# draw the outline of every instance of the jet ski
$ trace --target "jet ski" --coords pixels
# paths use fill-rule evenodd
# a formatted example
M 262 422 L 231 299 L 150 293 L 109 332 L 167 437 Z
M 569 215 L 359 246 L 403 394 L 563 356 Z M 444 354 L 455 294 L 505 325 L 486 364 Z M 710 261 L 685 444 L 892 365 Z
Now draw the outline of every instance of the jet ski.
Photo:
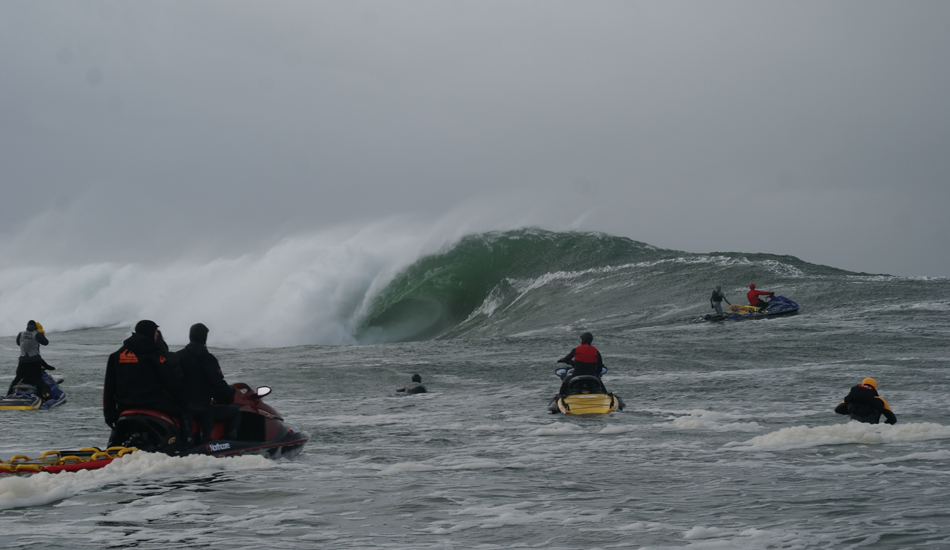
M 50 389 L 50 397 L 44 400 L 39 394 L 35 386 L 23 383 L 15 385 L 12 393 L 4 397 L 0 397 L 0 410 L 47 410 L 63 404 L 67 399 L 67 395 L 59 386 L 64 379 L 54 380 L 45 370 L 42 374 L 43 379 Z
M 744 305 L 732 304 L 728 306 L 728 312 L 724 312 L 722 315 L 716 314 L 708 314 L 698 319 L 700 321 L 713 321 L 754 319 L 768 317 L 778 315 L 796 313 L 799 309 L 799 304 L 783 296 L 772 296 L 765 308 L 761 308 L 749 305 Z
M 121 413 L 109 437 L 108 447 L 133 447 L 146 452 L 159 452 L 174 456 L 193 454 L 200 454 L 220 457 L 247 454 L 258 454 L 269 458 L 290 457 L 299 453 L 310 438 L 309 434 L 292 425 L 285 424 L 281 415 L 271 406 L 263 402 L 262 398 L 271 392 L 271 388 L 263 386 L 254 390 L 245 383 L 236 383 L 233 403 L 240 406 L 240 422 L 236 439 L 224 439 L 225 422 L 215 422 L 209 443 L 192 446 L 179 442 L 179 431 L 180 419 L 163 412 L 149 409 L 127 409 Z M 198 439 L 198 426 L 193 422 L 192 435 Z
M 589 414 L 603 414 L 623 410 L 625 404 L 620 398 L 607 391 L 599 376 L 585 375 L 573 376 L 569 381 L 564 393 L 560 393 L 549 403 L 548 410 L 553 414 L 561 413 L 574 415 Z M 559 368 L 554 373 L 562 380 L 572 373 L 573 369 Z M 601 371 L 601 376 L 608 371 L 604 366 Z

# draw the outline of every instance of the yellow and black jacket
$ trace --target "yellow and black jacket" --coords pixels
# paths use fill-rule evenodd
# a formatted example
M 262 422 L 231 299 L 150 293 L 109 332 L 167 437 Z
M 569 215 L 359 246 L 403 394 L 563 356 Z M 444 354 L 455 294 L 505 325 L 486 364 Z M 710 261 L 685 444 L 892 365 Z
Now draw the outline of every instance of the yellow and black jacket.
M 890 408 L 886 401 L 878 395 L 876 388 L 876 381 L 872 378 L 865 378 L 862 383 L 851 388 L 850 392 L 836 408 L 835 413 L 848 415 L 853 419 L 865 423 L 878 424 L 882 413 L 886 418 L 886 424 L 896 424 L 896 416 Z

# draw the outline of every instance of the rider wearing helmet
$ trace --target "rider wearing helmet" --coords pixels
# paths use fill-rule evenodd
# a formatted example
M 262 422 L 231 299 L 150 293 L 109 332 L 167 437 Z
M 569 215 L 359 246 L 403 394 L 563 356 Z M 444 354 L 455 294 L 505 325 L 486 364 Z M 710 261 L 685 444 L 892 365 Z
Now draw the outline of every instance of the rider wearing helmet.
M 586 332 L 580 335 L 581 344 L 572 350 L 564 357 L 556 362 L 570 364 L 574 369 L 563 380 L 560 392 L 562 395 L 567 389 L 570 381 L 573 377 L 586 375 L 600 377 L 604 366 L 600 352 L 591 345 L 593 338 L 592 333 Z
M 852 387 L 849 393 L 835 409 L 838 414 L 849 415 L 851 419 L 870 424 L 878 424 L 882 413 L 886 418 L 886 423 L 895 424 L 897 420 L 895 415 L 885 400 L 878 395 L 876 381 L 869 377 L 862 380 L 861 384 Z

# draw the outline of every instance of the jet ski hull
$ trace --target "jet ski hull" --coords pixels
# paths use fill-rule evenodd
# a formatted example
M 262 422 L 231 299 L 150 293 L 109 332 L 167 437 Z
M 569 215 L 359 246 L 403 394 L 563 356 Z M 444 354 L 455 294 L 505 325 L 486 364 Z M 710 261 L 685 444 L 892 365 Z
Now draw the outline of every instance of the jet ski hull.
M 50 397 L 44 401 L 41 396 L 37 395 L 37 391 L 34 386 L 25 384 L 16 385 L 12 394 L 0 398 L 0 410 L 47 410 L 66 403 L 67 395 L 59 386 L 59 382 L 51 377 L 45 370 L 42 374 L 44 380 L 50 389 Z
M 160 411 L 145 409 L 130 409 L 123 411 L 110 435 L 109 446 L 133 447 L 148 452 L 161 452 L 173 456 L 193 454 L 200 454 L 219 457 L 252 454 L 262 455 L 268 458 L 290 457 L 299 453 L 310 438 L 308 434 L 297 427 L 284 423 L 282 417 L 245 384 L 235 384 L 234 404 L 239 405 L 241 418 L 235 438 L 224 437 L 225 427 L 223 422 L 215 423 L 209 443 L 195 445 L 183 444 L 180 440 L 179 419 Z M 192 436 L 197 440 L 198 426 L 192 425 Z
M 800 306 L 793 301 L 781 296 L 774 296 L 769 302 L 767 308 L 759 308 L 754 306 L 734 304 L 728 306 L 728 311 L 721 314 L 708 314 L 698 319 L 698 321 L 712 321 L 735 320 L 756 319 L 787 314 L 792 314 L 798 312 Z
M 548 409 L 551 413 L 562 413 L 568 415 L 603 414 L 619 411 L 623 409 L 625 405 L 619 397 L 607 391 L 599 377 L 587 375 L 574 376 L 569 380 L 564 394 L 558 394 L 550 403 Z M 567 377 L 569 373 L 564 369 L 560 369 L 555 373 L 563 379 Z
M 620 410 L 620 399 L 610 394 L 582 394 L 578 395 L 558 396 L 554 404 L 559 412 L 568 415 L 603 414 L 614 412 Z

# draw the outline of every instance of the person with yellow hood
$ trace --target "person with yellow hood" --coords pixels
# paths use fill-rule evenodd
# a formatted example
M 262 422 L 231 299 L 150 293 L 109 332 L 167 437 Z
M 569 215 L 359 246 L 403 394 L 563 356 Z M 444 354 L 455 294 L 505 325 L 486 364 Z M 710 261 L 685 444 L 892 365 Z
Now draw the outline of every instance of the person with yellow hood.
M 876 381 L 869 377 L 862 380 L 861 384 L 852 387 L 849 393 L 835 409 L 837 414 L 849 415 L 851 419 L 870 424 L 878 424 L 882 413 L 886 418 L 886 423 L 895 424 L 897 420 L 895 415 L 885 400 L 878 395 Z
M 12 394 L 15 386 L 20 383 L 28 384 L 34 386 L 39 394 L 44 400 L 48 398 L 50 394 L 49 386 L 43 381 L 42 374 L 44 369 L 54 369 L 45 363 L 40 354 L 40 346 L 50 344 L 40 323 L 32 319 L 27 322 L 26 330 L 19 333 L 16 338 L 16 342 L 20 349 L 20 354 L 16 374 L 7 391 L 7 395 Z

